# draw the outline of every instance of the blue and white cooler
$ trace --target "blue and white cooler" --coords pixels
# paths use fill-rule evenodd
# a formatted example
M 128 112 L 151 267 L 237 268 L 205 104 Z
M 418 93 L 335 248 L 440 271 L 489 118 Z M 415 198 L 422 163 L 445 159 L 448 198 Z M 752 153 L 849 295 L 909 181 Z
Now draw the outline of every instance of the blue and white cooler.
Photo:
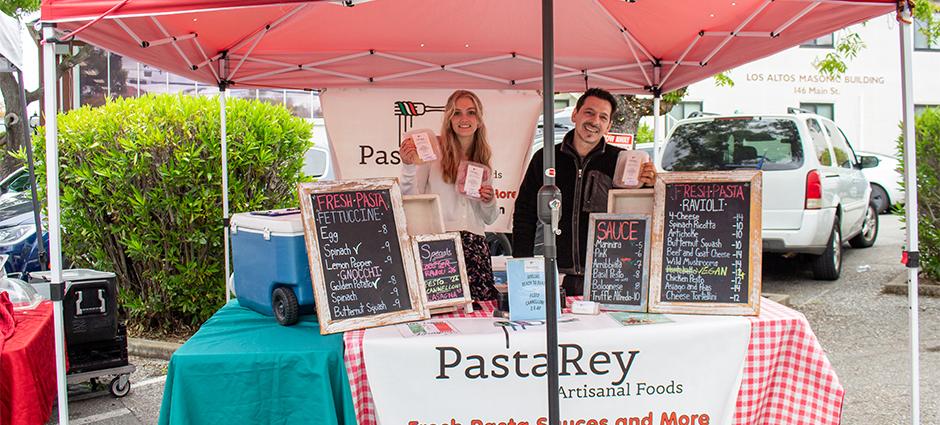
M 299 208 L 233 214 L 231 220 L 231 234 L 233 258 L 234 288 L 240 305 L 269 316 L 274 316 L 281 325 L 292 325 L 298 321 L 300 315 L 315 313 L 313 289 L 306 250 L 303 225 Z

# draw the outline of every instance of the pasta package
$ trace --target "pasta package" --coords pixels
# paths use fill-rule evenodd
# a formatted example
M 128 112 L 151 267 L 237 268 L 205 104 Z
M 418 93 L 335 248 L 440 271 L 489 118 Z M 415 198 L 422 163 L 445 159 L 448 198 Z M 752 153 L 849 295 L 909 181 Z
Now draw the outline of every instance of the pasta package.
M 483 164 L 464 160 L 459 163 L 456 184 L 456 188 L 457 192 L 465 196 L 476 199 L 481 198 L 480 189 L 485 184 L 489 184 L 491 171 L 489 167 Z
M 640 188 L 642 184 L 639 179 L 643 164 L 649 162 L 650 158 L 648 154 L 642 151 L 634 150 L 626 150 L 619 153 L 613 180 L 614 187 L 621 188 Z
M 402 143 L 407 139 L 411 138 L 415 145 L 417 153 L 417 164 L 434 161 L 440 159 L 440 150 L 436 134 L 431 129 L 417 129 L 406 132 L 403 136 Z

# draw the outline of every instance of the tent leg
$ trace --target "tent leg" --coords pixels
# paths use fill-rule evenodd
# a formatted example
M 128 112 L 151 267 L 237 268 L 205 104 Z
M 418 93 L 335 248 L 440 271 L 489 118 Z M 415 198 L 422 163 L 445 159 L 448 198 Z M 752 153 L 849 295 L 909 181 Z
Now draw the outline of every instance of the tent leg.
M 661 130 L 662 132 L 661 113 L 661 96 L 657 90 L 654 94 L 653 103 L 653 136 L 654 142 L 653 159 L 655 164 L 662 142 Z
M 227 156 L 226 108 L 226 89 L 223 83 L 219 89 L 221 142 L 222 174 L 223 217 L 224 244 L 225 296 L 226 302 L 230 301 L 233 290 L 230 285 L 231 279 L 230 261 L 229 216 L 228 187 Z
M 557 311 L 560 283 L 556 280 L 557 259 L 555 226 L 561 210 L 561 193 L 555 182 L 554 173 L 545 172 L 543 176 L 543 184 L 538 193 L 538 216 L 543 225 L 546 308 L 546 344 L 548 407 L 548 425 L 559 425 L 560 412 L 558 362 L 558 334 Z M 542 41 L 543 103 L 543 167 L 547 170 L 555 170 L 554 144 L 554 61 L 553 0 L 542 0 Z
M 902 99 L 904 174 L 906 197 L 906 246 L 909 287 L 908 287 L 910 310 L 909 309 L 911 358 L 912 414 L 911 423 L 916 425 L 920 424 L 919 363 L 919 345 L 918 254 L 918 219 L 916 161 L 916 144 L 915 140 L 912 69 L 913 35 L 911 11 L 905 1 L 901 16 L 899 28 L 901 55 Z
M 48 214 L 48 226 L 51 267 L 50 297 L 53 301 L 54 317 L 58 406 L 59 424 L 68 425 L 68 400 L 65 363 L 66 348 L 64 338 L 64 322 L 62 302 L 64 291 L 62 276 L 59 189 L 59 174 L 57 130 L 57 88 L 55 55 L 54 28 L 52 24 L 42 24 L 43 38 L 50 41 L 43 46 L 43 74 L 45 119 Z

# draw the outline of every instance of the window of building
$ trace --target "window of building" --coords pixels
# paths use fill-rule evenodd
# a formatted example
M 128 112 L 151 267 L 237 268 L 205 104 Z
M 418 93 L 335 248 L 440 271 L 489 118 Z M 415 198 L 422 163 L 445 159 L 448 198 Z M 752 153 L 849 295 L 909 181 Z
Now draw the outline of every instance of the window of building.
M 813 39 L 800 44 L 800 47 L 815 48 L 833 48 L 834 44 L 834 33 L 830 33 L 830 34 Z
M 800 103 L 800 109 L 825 117 L 831 120 L 834 120 L 834 105 L 830 103 Z
M 922 104 L 915 104 L 914 108 L 915 110 L 915 117 L 919 116 L 929 108 L 940 108 L 940 105 Z
M 924 26 L 924 22 L 919 20 L 915 20 L 914 25 L 914 46 L 915 50 L 930 51 L 940 51 L 940 40 L 934 39 L 932 43 L 928 43 L 927 36 L 920 31 Z M 935 19 L 940 19 L 940 14 L 935 15 Z
M 669 115 L 676 120 L 686 119 L 692 112 L 703 112 L 703 102 L 699 101 L 695 102 L 690 101 L 688 102 L 681 102 L 673 106 L 671 110 L 668 115 Z
M 831 155 L 829 151 L 829 146 L 824 136 L 822 127 L 816 119 L 810 118 L 805 120 L 806 121 L 820 165 L 827 166 L 832 166 Z

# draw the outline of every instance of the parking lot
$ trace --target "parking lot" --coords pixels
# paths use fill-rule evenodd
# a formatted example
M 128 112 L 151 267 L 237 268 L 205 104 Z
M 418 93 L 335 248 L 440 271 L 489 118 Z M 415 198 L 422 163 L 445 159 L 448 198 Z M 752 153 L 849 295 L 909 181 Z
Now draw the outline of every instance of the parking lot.
M 895 216 L 881 215 L 882 229 L 875 246 L 868 249 L 846 249 L 842 278 L 832 282 L 812 280 L 809 266 L 793 261 L 769 257 L 765 259 L 763 291 L 790 295 L 790 306 L 805 314 L 835 369 L 846 391 L 842 424 L 901 424 L 910 422 L 910 361 L 907 297 L 881 293 L 883 286 L 905 272 L 899 261 L 903 235 L 902 224 Z M 104 396 L 70 403 L 71 424 L 152 424 L 157 422 L 167 365 L 165 361 L 133 358 L 138 370 L 133 377 L 131 394 L 121 399 Z M 920 297 L 921 371 L 921 419 L 923 424 L 940 424 L 940 333 L 936 325 L 940 320 L 940 299 Z

